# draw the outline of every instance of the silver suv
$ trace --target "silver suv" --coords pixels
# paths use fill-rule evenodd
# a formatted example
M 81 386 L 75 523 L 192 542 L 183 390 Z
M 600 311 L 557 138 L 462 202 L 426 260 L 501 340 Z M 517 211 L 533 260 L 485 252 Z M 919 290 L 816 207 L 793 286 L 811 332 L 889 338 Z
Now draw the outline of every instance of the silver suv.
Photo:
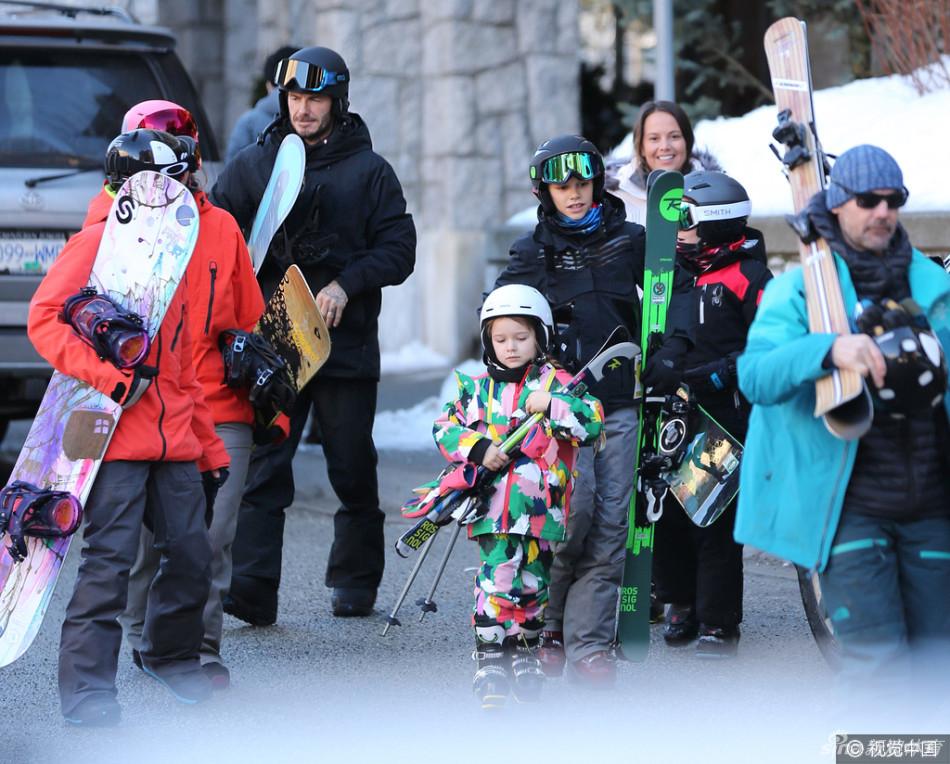
M 88 203 L 102 187 L 104 150 L 120 130 L 123 114 L 135 103 L 148 99 L 168 99 L 190 110 L 198 124 L 206 186 L 212 185 L 219 161 L 218 147 L 194 87 L 175 52 L 175 38 L 168 29 L 138 25 L 121 10 L 62 6 L 49 3 L 0 1 L 0 440 L 10 419 L 32 417 L 47 384 L 51 369 L 34 351 L 25 333 L 28 303 L 41 278 L 70 235 L 81 228 Z

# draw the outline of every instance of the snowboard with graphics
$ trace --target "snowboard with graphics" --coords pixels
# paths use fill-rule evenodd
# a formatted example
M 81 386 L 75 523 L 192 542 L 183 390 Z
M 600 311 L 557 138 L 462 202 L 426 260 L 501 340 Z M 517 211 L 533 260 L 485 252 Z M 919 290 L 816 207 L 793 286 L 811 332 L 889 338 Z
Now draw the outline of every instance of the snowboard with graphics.
M 248 238 L 248 248 L 255 272 L 259 271 L 267 253 L 272 239 L 294 205 L 300 192 L 304 177 L 306 160 L 304 143 L 298 135 L 291 133 L 283 139 L 277 153 L 271 175 L 265 189 Z
M 131 177 L 120 187 L 110 211 L 87 285 L 140 316 L 150 337 L 155 337 L 190 259 L 198 234 L 199 214 L 192 194 L 175 179 L 147 170 Z M 69 492 L 83 505 L 86 501 L 123 409 L 108 396 L 77 379 L 55 371 L 12 472 L 11 481 L 23 480 L 43 488 Z M 27 538 L 28 556 L 20 563 L 14 561 L 5 545 L 0 551 L 0 666 L 8 665 L 26 652 L 39 630 L 72 538 Z
M 664 407 L 657 442 L 658 454 L 669 459 L 669 467 L 660 475 L 668 483 L 670 492 L 696 526 L 705 527 L 715 522 L 738 492 L 739 484 L 739 467 L 743 449 L 741 444 L 697 403 L 690 399 L 688 390 L 680 388 L 675 395 L 669 397 Z
M 331 346 L 329 331 L 318 309 L 313 295 L 299 267 L 294 264 L 289 267 L 268 303 L 255 331 L 265 338 L 288 365 L 298 392 L 309 382 L 329 357 Z
M 639 480 L 639 467 L 645 452 L 656 453 L 658 434 L 656 424 L 662 399 L 652 400 L 643 396 L 640 405 L 634 494 L 630 504 L 623 579 L 620 594 L 617 628 L 617 644 L 621 655 L 628 660 L 644 660 L 650 643 L 649 620 L 654 524 L 648 517 L 650 489 Z M 648 194 L 646 225 L 646 247 L 642 304 L 641 337 L 642 355 L 640 369 L 644 369 L 648 357 L 663 334 L 673 281 L 676 239 L 684 181 L 681 172 L 656 171 L 651 175 Z

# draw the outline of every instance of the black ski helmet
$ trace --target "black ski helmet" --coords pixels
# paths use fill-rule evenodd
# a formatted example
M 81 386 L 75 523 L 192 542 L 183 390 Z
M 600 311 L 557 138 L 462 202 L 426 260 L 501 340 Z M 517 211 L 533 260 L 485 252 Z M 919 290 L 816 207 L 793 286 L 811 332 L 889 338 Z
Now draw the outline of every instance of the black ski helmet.
M 947 390 L 948 376 L 947 363 L 939 341 L 929 325 L 923 312 L 913 299 L 907 298 L 900 303 L 887 299 L 880 303 L 864 303 L 862 312 L 857 316 L 856 323 L 859 330 L 871 336 L 883 355 L 886 369 L 884 383 L 880 388 L 873 388 L 876 405 L 891 414 L 901 415 L 928 410 L 940 405 Z
M 148 170 L 161 173 L 177 179 L 189 171 L 194 172 L 198 168 L 197 145 L 189 136 L 176 137 L 162 131 L 149 129 L 136 129 L 119 135 L 110 144 L 107 150 L 104 165 L 105 173 L 111 186 L 118 188 L 127 179 L 138 172 Z
M 325 93 L 333 98 L 334 115 L 339 117 L 344 115 L 349 109 L 348 92 L 350 75 L 344 59 L 337 52 L 325 47 L 316 46 L 301 49 L 277 64 L 274 80 L 279 89 L 280 116 L 288 117 L 287 95 L 287 91 L 301 91 L 309 93 Z
M 529 168 L 529 175 L 531 179 L 534 193 L 538 198 L 545 212 L 550 213 L 556 210 L 547 188 L 548 182 L 566 182 L 572 174 L 593 181 L 593 201 L 598 204 L 603 200 L 605 176 L 604 161 L 594 144 L 582 136 L 574 134 L 565 134 L 547 140 L 540 145 L 533 156 Z M 586 156 L 586 166 L 576 168 L 573 161 L 565 161 L 561 168 L 560 180 L 545 180 L 545 166 L 548 161 L 563 155 L 579 155 Z
M 748 193 L 739 182 L 722 172 L 701 170 L 687 174 L 684 179 L 684 190 L 681 205 L 680 227 L 685 231 L 696 227 L 700 247 L 718 246 L 733 243 L 741 238 L 751 211 L 751 204 Z

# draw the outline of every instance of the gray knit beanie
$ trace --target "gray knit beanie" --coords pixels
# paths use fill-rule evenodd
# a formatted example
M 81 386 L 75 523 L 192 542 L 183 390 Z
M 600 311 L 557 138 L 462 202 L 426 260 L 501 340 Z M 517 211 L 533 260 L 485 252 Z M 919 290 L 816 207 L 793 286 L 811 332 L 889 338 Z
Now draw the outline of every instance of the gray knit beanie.
M 829 186 L 826 193 L 826 202 L 828 209 L 834 209 L 845 203 L 856 193 L 862 193 L 879 189 L 903 189 L 903 180 L 902 171 L 894 158 L 887 151 L 872 145 L 860 145 L 846 151 L 839 156 L 832 168 Z

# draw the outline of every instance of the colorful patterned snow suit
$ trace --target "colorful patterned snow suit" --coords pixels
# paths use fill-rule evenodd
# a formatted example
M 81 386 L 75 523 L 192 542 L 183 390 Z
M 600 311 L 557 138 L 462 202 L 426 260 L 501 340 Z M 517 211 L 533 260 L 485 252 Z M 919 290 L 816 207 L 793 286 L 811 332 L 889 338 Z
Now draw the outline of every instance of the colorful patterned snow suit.
M 603 412 L 600 402 L 589 394 L 579 398 L 554 392 L 570 380 L 570 374 L 547 364 L 540 367 L 532 363 L 520 382 L 499 382 L 487 374 L 472 378 L 457 371 L 458 399 L 447 404 L 432 428 L 435 440 L 446 459 L 455 462 L 475 461 L 469 455 L 484 455 L 485 446 L 476 446 L 487 439 L 498 444 L 527 416 L 524 407 L 528 395 L 535 390 L 549 390 L 553 394 L 548 416 L 530 431 L 505 471 L 498 475 L 484 515 L 469 527 L 469 535 L 479 541 L 481 566 L 476 577 L 474 623 L 479 640 L 500 643 L 505 636 L 522 634 L 532 641 L 541 630 L 553 555 L 550 543 L 564 540 L 577 446 L 596 442 L 603 429 Z

